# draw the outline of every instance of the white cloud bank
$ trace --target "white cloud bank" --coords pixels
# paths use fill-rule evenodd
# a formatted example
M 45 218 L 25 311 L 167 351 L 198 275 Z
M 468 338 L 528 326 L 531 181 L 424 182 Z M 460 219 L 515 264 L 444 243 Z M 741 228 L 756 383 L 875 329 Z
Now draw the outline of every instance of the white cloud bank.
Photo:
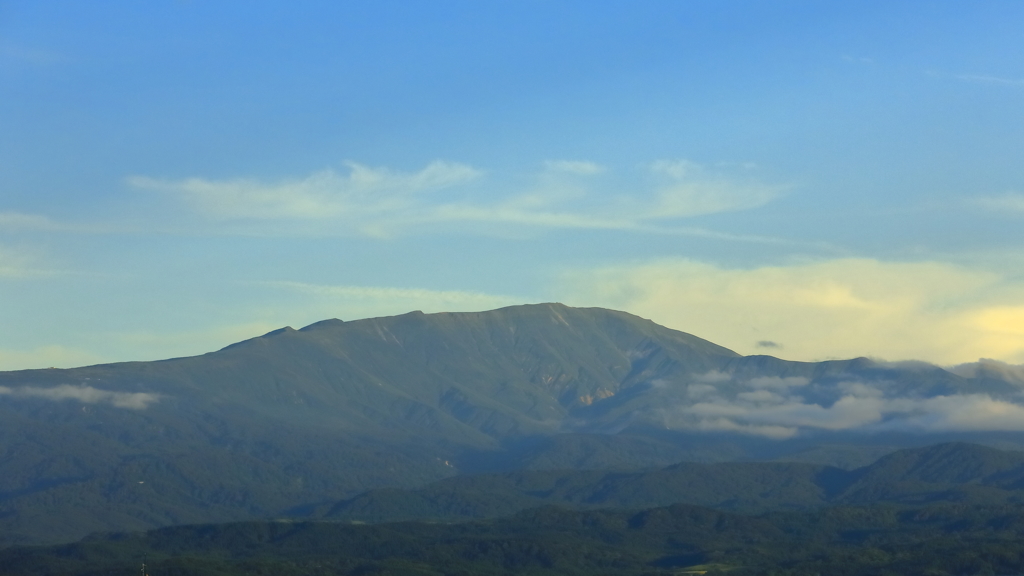
M 570 304 L 625 310 L 731 348 L 743 354 L 765 353 L 758 343 L 768 340 L 784 348 L 787 360 L 815 360 L 869 356 L 891 359 L 918 359 L 949 366 L 986 357 L 1016 364 L 1024 362 L 1024 281 L 1010 277 L 934 262 L 899 263 L 864 259 L 841 259 L 736 270 L 689 260 L 667 260 L 566 273 L 559 290 Z
M 327 169 L 303 178 L 270 184 L 250 179 L 216 180 L 196 178 L 174 181 L 134 175 L 126 181 L 135 188 L 163 191 L 179 198 L 205 217 L 219 221 L 305 222 L 307 232 L 311 223 L 321 223 L 336 232 L 348 231 L 377 236 L 388 236 L 436 224 L 478 223 L 551 228 L 617 229 L 670 232 L 672 220 L 728 211 L 752 209 L 767 203 L 784 192 L 784 187 L 766 185 L 741 176 L 712 172 L 689 161 L 658 161 L 643 169 L 630 190 L 610 190 L 612 185 L 603 180 L 608 174 L 607 168 L 588 161 L 555 160 L 546 162 L 532 189 L 505 195 L 497 194 L 494 187 L 468 187 L 482 178 L 483 171 L 464 164 L 436 161 L 418 172 L 405 173 L 348 162 L 346 175 Z M 456 188 L 467 192 L 460 198 L 447 197 L 436 192 Z
M 715 371 L 704 376 L 696 376 L 685 386 L 685 393 L 661 402 L 663 407 L 650 414 L 653 419 L 672 429 L 736 432 L 778 439 L 792 438 L 807 430 L 830 431 L 977 432 L 982 431 L 1024 431 L 1024 397 L 994 398 L 986 393 L 952 394 L 923 397 L 900 393 L 888 382 L 864 382 L 854 381 L 821 383 L 802 378 L 756 378 L 744 381 L 736 381 Z M 768 387 L 764 386 L 769 379 L 775 382 Z M 664 393 L 662 386 L 655 393 Z M 716 385 L 705 384 L 712 379 Z
M 36 398 L 53 401 L 71 400 L 87 404 L 107 404 L 120 408 L 141 410 L 160 400 L 159 394 L 143 393 L 116 392 L 97 389 L 90 386 L 59 385 L 54 387 L 45 388 L 28 386 L 22 387 L 13 387 L 0 386 L 0 397 L 5 396 L 16 398 Z

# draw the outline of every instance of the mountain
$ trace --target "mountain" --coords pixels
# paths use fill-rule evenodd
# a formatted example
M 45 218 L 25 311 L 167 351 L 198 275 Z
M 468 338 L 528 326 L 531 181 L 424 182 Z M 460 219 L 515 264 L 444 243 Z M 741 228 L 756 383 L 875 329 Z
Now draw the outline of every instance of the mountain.
M 781 409 L 826 415 L 834 404 L 886 395 L 949 398 L 961 394 L 1014 395 L 1020 387 L 988 375 L 982 380 L 957 375 L 929 365 L 884 365 L 864 358 L 813 363 L 791 362 L 767 356 L 742 356 L 705 340 L 622 312 L 542 303 L 477 313 L 410 314 L 353 321 L 327 320 L 296 330 L 288 327 L 200 356 L 167 360 L 0 373 L 0 543 L 72 540 L 92 531 L 138 529 L 175 524 L 226 521 L 305 513 L 377 488 L 410 489 L 459 474 L 519 470 L 655 468 L 682 461 L 720 462 L 756 458 L 769 459 L 835 442 L 842 433 L 831 417 L 794 425 L 777 422 Z M 927 444 L 929 438 L 917 434 L 887 444 Z M 856 434 L 844 437 L 846 445 L 861 442 Z

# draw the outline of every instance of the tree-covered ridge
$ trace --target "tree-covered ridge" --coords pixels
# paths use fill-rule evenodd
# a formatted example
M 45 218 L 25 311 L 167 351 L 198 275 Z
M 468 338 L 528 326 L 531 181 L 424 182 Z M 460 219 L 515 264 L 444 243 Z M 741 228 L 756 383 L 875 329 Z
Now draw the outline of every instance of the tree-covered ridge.
M 94 536 L 75 544 L 37 548 L 10 548 L 0 552 L 0 574 L 22 574 L 80 576 L 95 574 L 132 574 L 144 558 L 148 560 L 152 576 L 179 575 L 205 576 L 331 574 L 454 575 L 458 574 L 669 575 L 691 570 L 735 574 L 931 574 L 1009 574 L 1024 571 L 1024 506 L 968 507 L 948 504 L 930 507 L 838 507 L 811 512 L 771 513 L 749 516 L 684 505 L 640 511 L 574 511 L 553 507 L 533 509 L 505 519 L 457 524 L 408 523 L 369 525 L 316 522 L 258 522 L 166 528 L 144 533 Z
M 833 505 L 914 504 L 943 501 L 976 504 L 1024 503 L 1024 454 L 965 443 L 950 443 L 897 451 L 868 466 L 853 470 L 806 464 L 773 462 L 680 463 L 657 470 L 632 471 L 520 471 L 494 475 L 464 476 L 445 479 L 415 490 L 383 489 L 370 491 L 326 509 L 323 516 L 330 519 L 374 522 L 408 520 L 458 520 L 509 515 L 524 509 L 550 504 L 580 508 L 642 508 L 682 503 L 735 511 L 804 510 Z

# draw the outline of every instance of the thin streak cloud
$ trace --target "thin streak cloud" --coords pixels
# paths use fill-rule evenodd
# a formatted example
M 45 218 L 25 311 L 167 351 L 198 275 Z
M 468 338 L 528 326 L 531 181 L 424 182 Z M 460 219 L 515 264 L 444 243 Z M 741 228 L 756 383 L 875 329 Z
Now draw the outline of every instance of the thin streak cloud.
M 956 79 L 969 82 L 1014 86 L 1024 87 L 1024 79 L 1017 79 L 986 75 L 963 74 L 954 76 Z
M 549 160 L 544 163 L 546 169 L 552 172 L 559 172 L 585 176 L 589 176 L 599 174 L 605 171 L 605 167 L 595 163 L 587 161 Z
M 61 225 L 44 216 L 32 214 L 27 214 L 15 212 L 0 212 L 0 232 L 6 233 L 33 230 L 51 231 L 61 229 Z
M 14 249 L 0 245 L 0 278 L 22 279 L 35 278 L 58 275 L 60 272 L 39 266 L 39 259 L 35 255 L 20 249 Z
M 5 396 L 16 398 L 35 398 L 53 401 L 62 401 L 69 400 L 87 404 L 105 404 L 120 408 L 141 410 L 160 400 L 160 395 L 151 393 L 135 393 L 107 391 L 88 386 L 61 385 L 54 387 L 46 388 L 26 386 L 22 387 L 12 387 L 0 386 L 0 397 Z
M 604 178 L 609 170 L 589 161 L 546 161 L 534 189 L 482 201 L 475 198 L 495 196 L 482 181 L 483 171 L 468 165 L 438 161 L 413 174 L 349 163 L 347 175 L 326 169 L 301 179 L 270 183 L 247 179 L 217 181 L 200 178 L 172 181 L 140 176 L 127 178 L 132 188 L 162 191 L 186 202 L 195 212 L 213 221 L 320 222 L 320 229 L 347 230 L 364 235 L 386 237 L 427 231 L 456 223 L 470 225 L 478 223 L 544 229 L 626 230 L 644 233 L 692 235 L 744 241 L 772 241 L 763 238 L 728 235 L 697 228 L 678 226 L 677 220 L 710 214 L 758 208 L 785 193 L 786 187 L 762 183 L 724 173 L 714 173 L 689 161 L 658 161 L 643 169 L 629 191 L 618 190 Z M 430 193 L 454 188 L 465 191 L 460 198 Z
M 1003 213 L 1017 213 L 1024 214 L 1024 194 L 1013 192 L 1009 192 L 1004 194 L 996 196 L 986 196 L 977 198 L 972 202 L 981 207 L 993 211 Z
M 647 220 L 681 218 L 724 212 L 751 209 L 764 205 L 778 197 L 785 191 L 785 187 L 764 185 L 757 183 L 745 182 L 707 174 L 700 165 L 687 161 L 657 161 L 650 167 L 653 173 L 668 180 L 658 191 L 658 202 L 641 218 Z
M 264 220 L 285 219 L 320 220 L 393 214 L 408 211 L 418 202 L 416 195 L 423 192 L 455 186 L 479 178 L 481 172 L 467 165 L 437 161 L 414 174 L 404 174 L 381 168 L 373 168 L 354 163 L 348 163 L 349 174 L 342 175 L 332 170 L 323 170 L 302 179 L 269 184 L 249 179 L 218 181 L 196 178 L 179 181 L 169 181 L 140 176 L 128 177 L 128 183 L 135 188 L 165 191 L 179 195 L 200 213 L 214 219 L 245 219 Z

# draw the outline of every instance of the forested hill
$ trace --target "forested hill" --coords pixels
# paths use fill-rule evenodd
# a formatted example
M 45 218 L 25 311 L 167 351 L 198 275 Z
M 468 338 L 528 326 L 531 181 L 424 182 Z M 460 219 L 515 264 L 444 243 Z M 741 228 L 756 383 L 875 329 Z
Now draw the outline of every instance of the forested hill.
M 977 505 L 1024 503 L 1024 452 L 1004 451 L 967 443 L 951 443 L 897 451 L 866 467 L 848 471 L 832 467 L 793 463 L 736 462 L 722 463 L 682 463 L 656 470 L 628 472 L 618 471 L 523 471 L 501 474 L 448 478 L 416 490 L 378 489 L 323 509 L 327 519 L 373 522 L 408 520 L 462 520 L 510 515 L 521 510 L 546 505 L 580 508 L 645 508 L 680 503 L 744 512 L 809 509 L 837 505 L 914 504 L 944 502 Z
M 101 574 L 138 574 L 140 563 L 147 561 L 150 574 L 202 576 L 269 575 L 281 576 L 332 575 L 429 576 L 452 575 L 664 576 L 685 574 L 861 576 L 865 574 L 949 576 L 968 574 L 1019 574 L 1024 572 L 1024 509 L 1019 505 L 976 507 L 945 505 L 909 508 L 877 507 L 840 507 L 811 512 L 773 513 L 749 516 L 684 505 L 637 511 L 574 511 L 551 507 L 528 510 L 506 519 L 458 524 L 416 523 L 365 525 L 317 522 L 258 522 L 166 528 L 146 533 L 96 535 L 76 544 L 43 548 L 11 548 L 0 551 L 0 575 L 39 575 L 90 576 Z

